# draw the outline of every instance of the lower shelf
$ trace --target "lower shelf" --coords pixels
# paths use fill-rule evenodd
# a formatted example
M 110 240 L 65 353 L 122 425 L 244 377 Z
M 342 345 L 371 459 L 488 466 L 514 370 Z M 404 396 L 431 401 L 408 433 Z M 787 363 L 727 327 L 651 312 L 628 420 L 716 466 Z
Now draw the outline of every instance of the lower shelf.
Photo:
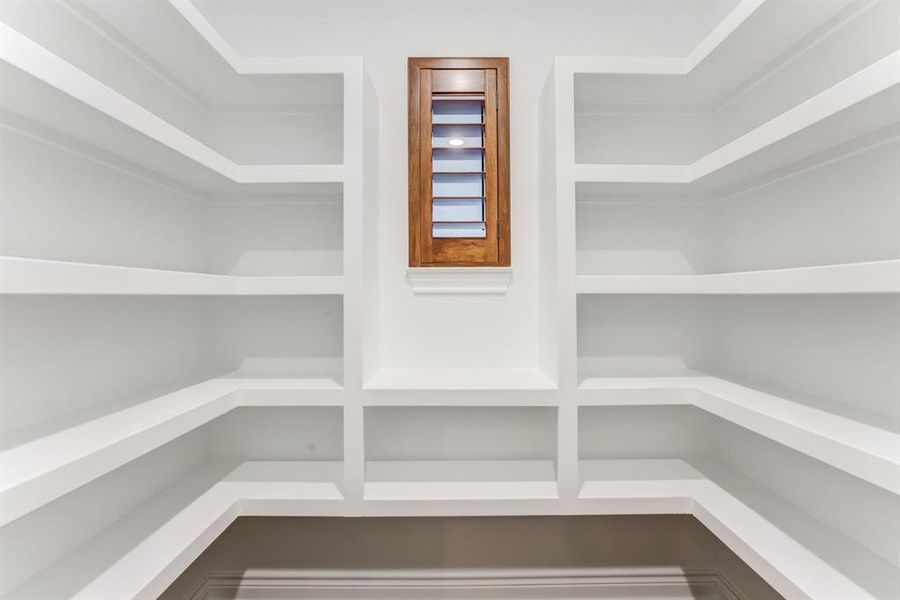
M 336 381 L 325 376 L 311 378 L 245 377 L 243 371 L 207 380 L 137 403 L 127 403 L 121 408 L 45 434 L 0 452 L 0 527 L 170 441 L 238 407 L 249 406 L 310 406 L 341 405 L 340 396 L 323 394 L 343 389 Z
M 896 494 L 900 494 L 900 434 L 897 423 L 886 417 L 837 405 L 831 402 L 807 398 L 795 398 L 782 391 L 766 391 L 717 377 L 701 375 L 666 377 L 589 377 L 582 380 L 579 389 L 582 393 L 578 403 L 583 406 L 662 405 L 691 405 L 797 450 Z
M 585 460 L 580 462 L 579 512 L 595 514 L 652 514 L 691 513 L 783 595 L 788 598 L 828 598 L 833 599 L 900 598 L 900 573 L 896 566 L 864 549 L 852 540 L 810 518 L 807 514 L 714 461 L 652 460 Z
M 418 502 L 439 501 L 482 501 L 486 500 L 516 502 L 522 500 L 558 500 L 555 466 L 553 460 L 504 460 L 500 461 L 371 461 L 366 463 L 366 480 L 364 490 L 364 500 L 373 502 L 414 501 Z
M 409 515 L 466 515 L 444 499 L 476 497 L 478 510 L 469 514 L 524 514 L 520 507 L 540 497 L 553 514 L 692 514 L 787 598 L 900 598 L 900 578 L 896 567 L 765 490 L 712 461 L 657 460 L 580 460 L 581 488 L 577 500 L 563 511 L 556 497 L 555 482 L 539 479 L 554 474 L 549 461 L 504 461 L 493 463 L 450 462 L 368 463 L 368 475 L 391 480 L 367 482 L 364 506 L 398 502 Z M 168 488 L 3 597 L 32 600 L 138 598 L 155 598 L 236 518 L 240 516 L 358 516 L 354 501 L 344 499 L 340 486 L 343 471 L 340 462 L 247 462 L 243 463 L 215 463 Z M 495 507 L 485 498 L 503 495 L 504 503 Z M 459 492 L 467 487 L 476 493 Z
M 32 600 L 142 598 L 157 598 L 180 573 L 236 518 L 241 515 L 270 516 L 298 515 L 325 516 L 342 515 L 343 497 L 338 484 L 342 476 L 341 462 L 246 462 L 235 464 L 214 464 L 159 494 L 18 588 L 7 594 L 4 598 Z

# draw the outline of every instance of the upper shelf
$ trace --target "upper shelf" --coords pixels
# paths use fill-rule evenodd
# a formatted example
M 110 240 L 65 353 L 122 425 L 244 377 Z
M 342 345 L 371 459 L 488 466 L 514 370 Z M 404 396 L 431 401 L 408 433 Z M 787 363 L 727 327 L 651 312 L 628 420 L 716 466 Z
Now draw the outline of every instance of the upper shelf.
M 578 106 L 659 107 L 669 111 L 706 111 L 721 105 L 746 79 L 748 73 L 756 73 L 773 64 L 800 41 L 823 27 L 829 28 L 851 4 L 853 0 L 834 0 L 827 2 L 807 2 L 797 6 L 775 0 L 740 0 L 726 17 L 686 57 L 566 57 L 575 72 L 600 76 L 580 78 L 577 84 Z M 758 43 L 763 36 L 766 44 Z
M 338 275 L 326 276 L 236 276 L 60 261 L 0 256 L 0 294 L 111 295 L 335 295 L 343 293 L 343 277 Z
M 638 184 L 638 188 L 646 192 L 648 184 L 662 184 L 683 191 L 703 191 L 734 186 L 786 165 L 793 163 L 876 130 L 895 124 L 900 120 L 900 50 L 883 58 L 690 164 L 575 164 L 574 169 L 575 182 L 625 184 Z
M 900 293 L 900 259 L 831 265 L 739 272 L 690 275 L 578 275 L 576 279 L 576 292 L 583 294 L 841 294 L 864 293 Z
M 0 24 L 0 73 L 5 83 L 0 92 L 0 103 L 5 110 L 25 117 L 44 126 L 130 161 L 201 191 L 217 193 L 291 191 L 289 184 L 342 182 L 345 168 L 340 164 L 239 164 L 28 38 L 5 24 Z M 339 72 L 347 67 L 345 59 L 335 59 L 334 70 Z

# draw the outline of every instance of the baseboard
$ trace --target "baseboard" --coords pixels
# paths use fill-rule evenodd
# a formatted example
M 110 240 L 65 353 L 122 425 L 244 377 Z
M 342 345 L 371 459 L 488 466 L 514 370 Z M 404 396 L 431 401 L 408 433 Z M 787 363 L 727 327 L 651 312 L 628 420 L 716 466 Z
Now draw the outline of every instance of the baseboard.
M 665 598 L 673 600 L 746 600 L 735 587 L 715 569 L 686 571 L 676 568 L 647 568 L 539 570 L 444 570 L 360 571 L 252 570 L 241 572 L 210 572 L 200 583 L 189 600 L 312 600 L 335 599 L 452 600 L 486 599 L 525 600 L 583 597 L 601 600 L 632 600 L 652 598 Z

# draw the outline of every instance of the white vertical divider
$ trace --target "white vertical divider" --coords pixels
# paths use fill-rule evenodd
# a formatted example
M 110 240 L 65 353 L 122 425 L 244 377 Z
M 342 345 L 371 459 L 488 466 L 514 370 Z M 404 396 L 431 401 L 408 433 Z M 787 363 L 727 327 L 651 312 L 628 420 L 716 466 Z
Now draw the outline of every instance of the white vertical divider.
M 363 262 L 365 237 L 364 216 L 371 195 L 378 191 L 363 182 L 366 173 L 364 151 L 366 111 L 364 60 L 360 57 L 344 58 L 343 76 L 344 112 L 344 187 L 343 235 L 344 257 L 343 273 L 345 284 L 343 315 L 344 319 L 343 346 L 343 383 L 345 391 L 343 422 L 343 492 L 346 499 L 346 515 L 361 514 L 364 476 L 364 431 L 361 395 L 362 381 L 363 309 Z
M 576 242 L 572 234 L 575 230 L 574 131 L 574 70 L 565 58 L 557 58 L 551 75 L 555 156 L 555 183 L 554 187 L 556 234 L 556 286 L 558 293 L 556 306 L 558 329 L 557 333 L 560 400 L 558 415 L 558 484 L 563 511 L 573 509 L 578 492 L 578 409 L 575 391 L 577 387 L 577 335 L 576 312 Z
M 380 275 L 380 177 L 380 108 L 375 88 L 368 74 L 363 69 L 363 154 L 362 177 L 363 184 L 362 197 L 362 246 L 365 250 L 362 255 L 362 290 L 364 297 L 362 304 L 362 324 L 361 373 L 363 386 L 372 378 L 379 368 L 380 352 L 380 314 L 381 298 Z
M 559 324 L 558 254 L 557 243 L 557 187 L 555 88 L 554 70 L 550 74 L 543 87 L 538 108 L 538 142 L 536 150 L 536 159 L 539 167 L 538 230 L 538 367 L 558 388 L 560 379 L 559 366 L 560 335 Z

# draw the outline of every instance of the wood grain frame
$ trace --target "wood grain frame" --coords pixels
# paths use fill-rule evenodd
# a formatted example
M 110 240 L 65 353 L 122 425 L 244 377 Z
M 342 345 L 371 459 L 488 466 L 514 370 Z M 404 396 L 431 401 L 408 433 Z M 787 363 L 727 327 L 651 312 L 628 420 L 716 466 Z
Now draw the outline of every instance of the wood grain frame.
M 508 58 L 447 58 L 413 57 L 408 59 L 409 145 L 409 267 L 488 266 L 511 266 L 509 113 L 508 76 Z M 431 224 L 432 180 L 431 141 L 431 89 L 433 72 L 443 70 L 484 70 L 486 110 L 491 109 L 485 116 L 485 204 L 486 238 L 433 238 Z

